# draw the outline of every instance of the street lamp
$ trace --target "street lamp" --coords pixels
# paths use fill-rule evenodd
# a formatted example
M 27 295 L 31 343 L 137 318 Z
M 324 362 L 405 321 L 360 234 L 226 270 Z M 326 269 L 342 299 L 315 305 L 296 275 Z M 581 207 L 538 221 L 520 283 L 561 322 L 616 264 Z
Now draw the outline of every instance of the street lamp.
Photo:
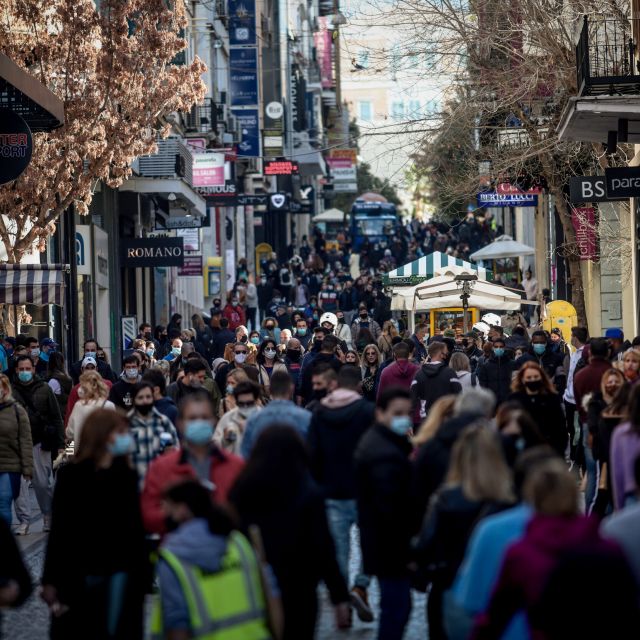
M 466 334 L 468 330 L 467 317 L 467 311 L 469 306 L 468 302 L 473 288 L 473 284 L 478 280 L 478 276 L 474 274 L 459 274 L 453 277 L 456 285 L 461 291 L 460 300 L 461 298 L 463 309 L 463 333 Z

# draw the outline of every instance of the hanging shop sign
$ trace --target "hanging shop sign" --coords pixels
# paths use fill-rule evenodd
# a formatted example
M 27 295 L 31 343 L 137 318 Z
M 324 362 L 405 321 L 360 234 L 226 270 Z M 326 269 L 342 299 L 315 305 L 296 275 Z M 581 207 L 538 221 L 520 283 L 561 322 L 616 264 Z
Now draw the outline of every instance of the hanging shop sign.
M 202 188 L 197 188 L 196 191 L 205 197 L 208 206 L 218 206 L 222 207 L 227 206 L 235 206 L 237 203 L 237 187 L 235 181 L 227 180 L 223 186 Z
M 202 255 L 190 255 L 186 254 L 184 258 L 183 266 L 178 268 L 178 276 L 188 277 L 193 276 L 202 276 L 203 274 Z
M 605 178 L 607 198 L 625 199 L 640 196 L 640 167 L 622 167 L 618 168 L 609 168 L 605 169 Z
M 184 247 L 183 238 L 159 237 L 152 238 L 120 238 L 122 267 L 134 268 L 161 267 L 174 266 L 182 266 L 184 259 Z
M 224 185 L 225 179 L 225 154 L 216 152 L 206 152 L 202 153 L 194 153 L 192 156 L 193 160 L 192 171 L 192 185 L 195 187 L 203 187 Z
M 8 109 L 0 109 L 0 185 L 13 181 L 21 175 L 30 163 L 33 150 L 33 141 L 30 128 L 20 115 Z
M 269 195 L 269 210 L 275 212 L 281 212 L 289 210 L 289 201 L 287 193 L 275 193 Z
M 255 0 L 228 0 L 228 18 L 229 42 L 230 46 L 256 45 L 256 5 Z
M 589 260 L 594 261 L 598 260 L 597 224 L 595 208 L 590 207 L 584 207 L 580 208 L 573 208 L 571 214 L 572 223 L 575 231 L 580 260 Z
M 534 194 L 500 194 L 496 192 L 484 192 L 477 194 L 477 202 L 479 207 L 535 207 L 538 203 L 538 196 Z
M 240 137 L 240 141 L 237 145 L 237 155 L 240 157 L 258 157 L 261 155 L 260 150 L 260 139 L 259 114 L 257 109 L 252 109 L 248 110 L 233 110 L 233 114 L 236 119 L 241 133 Z
M 604 202 L 629 199 L 626 197 L 608 197 L 607 194 L 606 180 L 605 176 L 575 176 L 570 178 L 569 187 L 570 185 L 570 201 L 573 203 L 598 202 Z
M 270 160 L 264 162 L 263 169 L 264 176 L 294 175 L 299 174 L 299 167 L 298 162 L 289 160 Z
M 183 228 L 176 230 L 176 237 L 183 238 L 183 247 L 185 252 L 192 252 L 200 250 L 200 231 L 196 228 Z
M 237 48 L 229 50 L 230 80 L 230 101 L 231 107 L 244 106 L 254 106 L 258 104 L 258 83 L 257 60 L 257 48 Z

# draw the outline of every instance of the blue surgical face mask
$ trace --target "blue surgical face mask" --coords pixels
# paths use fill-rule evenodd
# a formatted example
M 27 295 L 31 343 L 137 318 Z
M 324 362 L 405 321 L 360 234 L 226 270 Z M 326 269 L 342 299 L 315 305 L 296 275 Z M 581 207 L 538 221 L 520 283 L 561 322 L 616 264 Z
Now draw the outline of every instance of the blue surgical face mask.
M 128 433 L 120 433 L 115 436 L 114 441 L 108 445 L 108 449 L 113 456 L 122 456 L 130 454 L 134 448 L 134 441 L 132 436 Z
M 96 352 L 90 351 L 85 351 L 85 357 L 91 357 L 95 359 L 96 357 Z
M 232 395 L 234 390 L 234 386 L 230 385 L 227 385 L 226 388 L 226 394 L 228 395 Z
M 36 348 L 32 349 L 31 349 L 30 353 L 31 357 L 35 358 L 40 356 L 41 354 L 41 353 L 40 349 Z
M 146 350 L 146 353 L 150 358 L 153 357 L 153 356 L 155 352 L 153 349 L 150 349 Z
M 207 420 L 198 419 L 196 420 L 192 420 L 186 423 L 185 428 L 185 432 L 184 434 L 187 441 L 195 445 L 205 445 L 211 441 L 213 434 L 213 425 Z
M 298 328 L 297 330 L 297 334 L 301 336 L 305 336 L 307 333 L 307 328 Z
M 45 351 L 40 351 L 39 353 L 39 357 L 41 361 L 48 362 L 49 360 L 49 353 Z
M 29 371 L 19 371 L 18 376 L 19 380 L 24 383 L 30 383 L 33 377 L 33 372 Z
M 170 350 L 172 354 L 177 356 L 181 354 L 181 347 L 174 347 Z
M 533 344 L 533 349 L 534 353 L 538 355 L 542 355 L 545 351 L 546 349 L 546 345 L 544 344 Z
M 391 430 L 395 433 L 401 436 L 406 436 L 412 427 L 412 422 L 409 416 L 394 416 L 391 421 Z
M 260 338 L 256 336 L 255 336 L 251 338 L 250 341 L 252 344 L 257 345 L 260 343 Z
M 496 357 L 500 358 L 504 356 L 505 350 L 504 348 L 494 348 L 494 350 L 493 351 Z

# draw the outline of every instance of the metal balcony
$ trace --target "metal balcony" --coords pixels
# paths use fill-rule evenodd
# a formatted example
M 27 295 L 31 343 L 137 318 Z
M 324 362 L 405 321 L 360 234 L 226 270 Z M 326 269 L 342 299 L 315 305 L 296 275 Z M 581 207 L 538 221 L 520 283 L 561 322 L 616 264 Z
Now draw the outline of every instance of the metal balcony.
M 585 16 L 579 39 L 576 48 L 578 96 L 616 95 L 640 94 L 640 78 L 639 69 L 636 59 L 637 45 L 633 38 L 632 21 L 593 16 L 589 19 Z
M 156 154 L 148 156 L 143 156 L 138 159 L 140 176 L 154 178 L 182 178 L 190 185 L 192 185 L 192 155 L 188 148 L 177 138 L 168 138 L 157 142 L 158 150 Z
M 218 106 L 211 98 L 207 98 L 202 104 L 194 105 L 191 111 L 183 114 L 185 126 L 185 133 L 191 134 L 196 133 L 202 134 L 217 133 L 218 115 Z

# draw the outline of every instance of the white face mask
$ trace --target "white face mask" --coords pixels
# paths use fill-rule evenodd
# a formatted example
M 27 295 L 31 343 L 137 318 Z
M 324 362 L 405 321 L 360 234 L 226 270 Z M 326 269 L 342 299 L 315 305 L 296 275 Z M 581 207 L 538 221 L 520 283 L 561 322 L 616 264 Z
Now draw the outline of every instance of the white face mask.
M 247 354 L 241 353 L 236 353 L 235 355 L 234 353 L 234 358 L 235 362 L 239 364 L 243 364 L 246 360 L 247 356 Z
M 276 352 L 275 350 L 271 349 L 265 349 L 264 354 L 267 358 L 271 358 L 269 359 L 275 358 Z

